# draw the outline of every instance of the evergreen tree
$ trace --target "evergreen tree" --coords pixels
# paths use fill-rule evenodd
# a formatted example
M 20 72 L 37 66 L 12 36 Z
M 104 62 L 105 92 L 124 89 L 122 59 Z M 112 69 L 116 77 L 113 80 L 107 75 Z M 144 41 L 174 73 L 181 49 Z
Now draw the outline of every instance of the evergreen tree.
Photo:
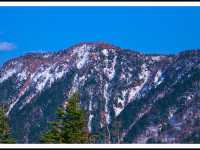
M 0 143 L 11 144 L 11 143 L 15 143 L 14 139 L 11 137 L 11 134 L 9 125 L 7 117 L 5 115 L 4 107 L 2 106 L 0 106 Z
M 41 142 L 44 143 L 89 143 L 89 134 L 87 131 L 87 124 L 86 113 L 80 108 L 79 101 L 79 95 L 80 94 L 76 93 L 70 97 L 65 108 L 61 108 L 58 110 L 57 117 L 57 121 L 55 122 L 51 122 L 51 129 L 45 133 L 44 134 L 42 137 Z

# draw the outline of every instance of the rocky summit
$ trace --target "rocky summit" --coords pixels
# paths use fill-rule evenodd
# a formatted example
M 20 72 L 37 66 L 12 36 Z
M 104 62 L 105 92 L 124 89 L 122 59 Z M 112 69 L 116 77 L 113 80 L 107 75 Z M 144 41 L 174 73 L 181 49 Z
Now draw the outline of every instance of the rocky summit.
M 70 95 L 77 91 L 80 93 L 80 102 L 81 106 L 87 113 L 88 131 L 92 133 L 101 133 L 103 138 L 95 142 L 100 143 L 200 143 L 200 50 L 191 50 L 185 51 L 172 55 L 150 54 L 145 54 L 131 50 L 125 49 L 109 44 L 101 42 L 81 43 L 55 53 L 29 53 L 23 56 L 7 61 L 0 69 L 0 104 L 5 105 L 7 110 L 6 114 L 10 121 L 13 135 L 17 140 L 18 143 L 39 143 L 40 135 L 49 128 L 48 122 L 55 120 L 58 107 L 64 107 Z

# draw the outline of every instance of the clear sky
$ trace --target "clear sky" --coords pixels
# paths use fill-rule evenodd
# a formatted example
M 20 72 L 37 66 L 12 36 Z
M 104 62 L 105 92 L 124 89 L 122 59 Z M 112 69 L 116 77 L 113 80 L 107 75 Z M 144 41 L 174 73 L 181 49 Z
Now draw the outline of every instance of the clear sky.
M 81 42 L 104 41 L 124 48 L 128 48 L 148 53 L 175 53 L 187 49 L 200 48 L 200 7 L 0 7 L 0 65 L 6 60 L 27 53 L 25 52 L 56 51 Z

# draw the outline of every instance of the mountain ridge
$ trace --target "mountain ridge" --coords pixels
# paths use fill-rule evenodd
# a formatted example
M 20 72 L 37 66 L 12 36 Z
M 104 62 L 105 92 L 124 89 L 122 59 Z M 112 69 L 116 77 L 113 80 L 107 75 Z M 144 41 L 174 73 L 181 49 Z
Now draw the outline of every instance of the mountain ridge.
M 55 113 L 57 108 L 65 105 L 66 100 L 73 92 L 80 91 L 81 105 L 87 112 L 88 120 L 88 131 L 95 133 L 102 132 L 104 137 L 99 143 L 117 143 L 115 127 L 118 121 L 122 125 L 118 134 L 121 143 L 141 143 L 151 142 L 174 143 L 181 142 L 182 138 L 174 136 L 167 140 L 168 132 L 161 132 L 160 129 L 165 128 L 166 123 L 173 127 L 173 124 L 170 122 L 172 117 L 167 120 L 158 114 L 162 112 L 160 108 L 162 104 L 163 99 L 167 99 L 170 103 L 165 106 L 163 110 L 167 110 L 165 115 L 173 115 L 178 110 L 182 108 L 179 104 L 180 98 L 186 96 L 188 90 L 198 97 L 199 80 L 198 73 L 200 66 L 200 50 L 194 50 L 187 51 L 172 55 L 151 55 L 133 51 L 102 42 L 83 42 L 55 53 L 31 54 L 12 59 L 5 63 L 0 70 L 0 104 L 7 104 L 8 108 L 7 115 L 10 119 L 13 133 L 19 143 L 35 143 L 39 142 L 39 137 L 48 127 L 48 122 L 56 118 Z M 173 103 L 179 103 L 176 109 L 171 106 L 170 95 L 173 99 Z M 181 89 L 181 85 L 187 82 L 191 80 L 189 86 L 184 85 L 185 89 Z M 147 122 L 153 122 L 146 127 L 143 125 Z M 197 103 L 192 95 L 190 101 Z M 166 121 L 160 122 L 159 117 Z M 181 96 L 177 97 L 176 91 Z M 187 110 L 186 104 L 183 104 L 185 108 Z M 198 120 L 198 113 L 195 115 Z M 191 124 L 191 133 L 193 129 Z M 150 136 L 147 132 L 151 132 Z M 189 79 L 194 77 L 194 80 Z M 142 124 L 137 122 L 143 122 Z

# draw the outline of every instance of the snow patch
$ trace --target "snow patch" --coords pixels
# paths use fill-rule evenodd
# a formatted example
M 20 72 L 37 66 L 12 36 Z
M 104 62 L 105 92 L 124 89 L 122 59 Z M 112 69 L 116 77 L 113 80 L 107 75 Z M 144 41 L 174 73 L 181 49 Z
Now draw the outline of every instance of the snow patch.
M 115 112 L 115 116 L 117 116 L 122 112 L 125 107 L 126 103 L 125 105 L 126 100 L 126 96 L 128 91 L 126 90 L 122 90 L 122 98 L 118 98 L 117 101 L 117 102 L 120 106 L 121 107 L 113 106 Z
M 72 87 L 69 93 L 70 96 L 71 94 L 76 92 L 78 90 L 79 86 L 84 85 L 85 82 L 87 78 L 83 75 L 84 76 L 79 77 L 77 73 L 74 77 L 74 79 L 72 83 Z
M 44 57 L 42 58 L 48 58 L 53 55 L 49 54 L 46 54 L 42 56 Z
M 126 79 L 126 75 L 122 72 L 120 76 L 120 80 L 122 80 Z
M 123 90 L 122 92 L 122 96 L 125 101 L 125 97 L 128 91 L 127 90 Z
M 86 82 L 86 78 L 83 74 L 83 76 L 79 77 L 79 82 L 83 84 L 84 84 L 85 80 Z
M 116 107 L 118 106 L 113 106 L 115 113 L 116 118 L 120 113 L 121 113 L 125 106 L 125 99 L 118 98 L 117 101 L 117 103 L 121 106 Z
M 88 127 L 89 132 L 93 131 L 92 130 L 92 120 L 94 116 L 92 113 L 92 101 L 90 99 L 89 104 L 89 111 L 90 115 L 89 113 Z
M 132 99 L 136 97 L 136 96 L 142 88 L 144 86 L 141 85 L 139 86 L 138 86 L 131 88 L 129 92 L 128 103 L 130 103 Z
M 88 128 L 89 132 L 93 131 L 92 130 L 92 120 L 94 116 L 95 115 L 91 114 L 89 115 Z
M 48 69 L 43 70 L 40 72 L 39 72 L 34 76 L 33 81 L 37 83 L 36 88 L 38 92 L 41 92 L 45 87 L 48 81 L 50 81 L 50 84 L 53 83 L 54 79 L 53 76 L 54 75 L 50 73 L 51 67 L 46 68 Z
M 78 61 L 77 66 L 78 69 L 81 69 L 84 65 L 86 62 L 88 58 L 88 54 L 90 53 L 86 52 L 80 61 Z
M 153 61 L 160 61 L 161 59 L 161 57 L 159 56 L 153 56 L 151 57 Z
M 7 110 L 6 116 L 9 116 L 10 113 L 13 108 L 18 102 L 19 101 L 21 96 L 25 94 L 26 90 L 30 87 L 26 87 L 22 88 L 22 89 L 18 95 L 16 99 L 12 100 L 12 102 L 9 107 L 8 112 Z
M 107 49 L 103 49 L 102 52 L 107 58 L 108 56 L 108 50 Z
M 150 73 L 147 68 L 146 64 L 144 64 L 141 66 L 141 70 L 142 70 L 140 74 L 139 75 L 139 79 L 144 81 L 139 85 L 131 88 L 129 91 L 128 103 L 129 103 L 134 99 L 144 86 L 148 80 L 148 79 L 150 75 Z
M 116 117 L 120 114 L 123 109 L 115 106 L 113 106 L 115 113 L 115 117 Z
M 89 111 L 92 111 L 92 101 L 90 99 L 89 104 Z
M 104 112 L 105 110 L 105 115 L 107 124 L 111 123 L 110 122 L 110 116 L 109 112 L 110 114 L 109 110 L 108 105 L 109 107 L 108 103 L 109 105 L 109 98 L 108 87 L 108 83 L 106 83 L 104 87 L 104 95 L 103 93 L 105 100 L 105 108 Z
M 88 48 L 86 44 L 84 44 L 84 45 L 76 49 L 77 55 L 78 57 L 76 62 L 78 63 L 76 65 L 78 69 L 80 69 L 84 66 L 88 59 L 89 54 L 88 50 L 89 46 Z
M 146 66 L 146 64 L 143 64 L 141 68 L 142 68 L 142 70 L 140 74 L 139 75 L 139 79 L 144 81 L 143 82 L 143 83 L 137 86 L 130 89 L 129 94 L 128 103 L 134 98 L 135 98 L 140 91 L 143 87 L 147 81 L 149 77 L 149 72 Z
M 15 101 L 11 103 L 8 110 L 6 114 L 6 116 L 9 116 L 10 113 L 13 108 L 19 100 L 20 98 L 15 99 L 17 100 L 13 100 Z
M 64 69 L 68 66 L 66 65 L 62 67 L 64 68 L 60 71 L 59 72 L 59 68 L 58 70 L 59 66 L 55 69 L 55 78 L 56 80 L 62 78 L 66 72 L 66 69 Z
M 27 80 L 28 76 L 27 70 L 25 68 L 22 72 L 17 74 L 17 76 L 19 79 L 19 81 L 22 81 Z
M 187 95 L 187 101 L 191 101 L 193 99 L 193 95 L 189 95 L 188 97 Z
M 77 73 L 74 77 L 73 84 L 72 82 L 72 87 L 69 92 L 69 95 L 71 95 L 77 91 L 78 89 L 78 84 L 79 86 L 78 82 L 79 84 L 78 79 L 78 75 Z
M 154 83 L 157 83 L 162 74 L 161 70 L 158 70 L 156 74 L 154 79 Z
M 0 79 L 0 83 L 4 82 L 6 80 L 12 76 L 18 71 L 14 68 L 15 69 L 10 69 L 6 71 Z
M 105 74 L 106 74 L 110 81 L 111 80 L 112 80 L 115 75 L 115 68 L 117 57 L 117 55 L 115 55 L 113 61 L 110 68 L 108 65 L 109 65 L 108 60 L 104 60 L 106 61 L 106 66 L 103 70 Z
M 57 66 L 55 70 L 54 71 L 55 65 L 51 65 L 53 66 L 49 66 L 46 68 L 41 67 L 33 76 L 32 74 L 32 81 L 36 83 L 36 88 L 37 92 L 41 92 L 46 86 L 48 82 L 49 83 L 48 85 L 49 87 L 57 80 L 63 77 L 64 75 L 67 71 L 66 65 L 61 69 L 63 70 L 59 70 Z
M 162 74 L 161 70 L 158 70 L 155 76 L 154 81 L 155 86 L 157 86 L 162 83 L 163 80 L 162 75 Z

